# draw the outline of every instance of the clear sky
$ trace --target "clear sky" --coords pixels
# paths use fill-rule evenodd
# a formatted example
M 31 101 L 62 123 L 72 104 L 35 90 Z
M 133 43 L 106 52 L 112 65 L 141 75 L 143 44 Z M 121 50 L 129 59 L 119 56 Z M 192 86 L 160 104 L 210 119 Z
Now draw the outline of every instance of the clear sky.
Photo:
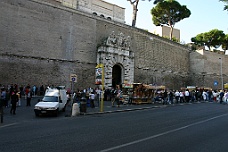
M 224 31 L 225 34 L 228 34 L 228 11 L 224 11 L 223 9 L 224 7 L 224 3 L 219 1 L 220 0 L 176 0 L 182 5 L 186 5 L 187 7 L 191 12 L 191 16 L 180 21 L 180 22 L 176 23 L 174 28 L 180 29 L 180 41 L 186 43 L 187 43 L 191 42 L 191 38 L 196 36 L 198 34 L 202 33 L 207 32 L 213 29 L 218 29 Z M 153 0 L 150 2 L 147 0 L 144 1 L 140 0 L 138 8 L 138 11 L 136 23 L 136 27 L 148 30 L 153 33 L 156 27 L 153 23 L 152 20 L 152 15 L 150 14 L 150 10 L 156 5 L 153 5 Z M 126 24 L 131 25 L 132 19 L 132 7 L 129 1 L 125 0 L 104 0 L 104 1 L 126 8 L 125 13 L 125 18 Z

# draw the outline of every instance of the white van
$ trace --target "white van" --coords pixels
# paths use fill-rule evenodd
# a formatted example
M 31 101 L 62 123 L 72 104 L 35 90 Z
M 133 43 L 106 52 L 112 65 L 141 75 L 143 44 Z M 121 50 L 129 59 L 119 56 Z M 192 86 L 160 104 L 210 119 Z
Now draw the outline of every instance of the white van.
M 42 100 L 35 105 L 34 111 L 36 116 L 38 116 L 42 114 L 54 114 L 56 116 L 58 115 L 59 111 L 65 111 L 66 105 L 68 100 L 65 88 L 64 86 L 59 86 L 61 87 L 53 88 L 47 88 L 47 89 L 44 96 Z

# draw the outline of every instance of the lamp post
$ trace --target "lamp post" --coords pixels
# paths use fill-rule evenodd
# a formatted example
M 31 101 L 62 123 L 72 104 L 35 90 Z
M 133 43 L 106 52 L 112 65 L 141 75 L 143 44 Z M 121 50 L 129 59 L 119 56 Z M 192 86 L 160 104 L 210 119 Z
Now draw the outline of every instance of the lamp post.
M 222 62 L 222 58 L 219 58 L 220 62 L 220 67 L 221 81 L 221 88 L 223 91 L 223 73 L 222 69 L 223 63 Z

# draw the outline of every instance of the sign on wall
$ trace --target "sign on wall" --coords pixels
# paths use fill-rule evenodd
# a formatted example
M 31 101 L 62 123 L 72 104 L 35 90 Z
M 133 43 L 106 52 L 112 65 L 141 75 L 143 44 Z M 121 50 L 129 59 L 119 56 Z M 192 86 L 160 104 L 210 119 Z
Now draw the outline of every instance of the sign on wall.
M 70 81 L 73 82 L 77 82 L 77 75 L 75 74 L 70 74 Z

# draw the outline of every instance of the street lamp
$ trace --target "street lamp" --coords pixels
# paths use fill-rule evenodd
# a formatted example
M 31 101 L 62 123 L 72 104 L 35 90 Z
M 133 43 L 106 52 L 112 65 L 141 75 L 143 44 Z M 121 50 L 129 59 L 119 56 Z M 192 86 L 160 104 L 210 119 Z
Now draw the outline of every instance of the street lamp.
M 221 62 L 220 67 L 221 81 L 221 88 L 223 91 L 223 75 L 222 66 L 223 62 L 222 64 L 222 58 L 219 58 L 220 62 L 221 60 L 220 64 Z

